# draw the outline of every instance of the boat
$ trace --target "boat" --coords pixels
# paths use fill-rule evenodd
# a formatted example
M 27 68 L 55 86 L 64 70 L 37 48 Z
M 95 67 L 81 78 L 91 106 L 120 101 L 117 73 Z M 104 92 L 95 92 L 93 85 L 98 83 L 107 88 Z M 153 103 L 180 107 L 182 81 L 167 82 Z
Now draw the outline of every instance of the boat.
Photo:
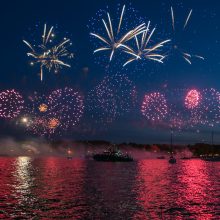
M 102 153 L 98 153 L 93 155 L 93 159 L 96 161 L 115 162 L 132 162 L 133 160 L 133 158 L 128 154 L 124 154 L 120 151 L 116 149 L 109 148 L 108 150 L 107 150 Z
M 184 156 L 179 159 L 183 160 L 189 160 L 193 158 L 191 157 Z
M 165 159 L 165 156 L 158 156 L 157 159 Z
M 216 154 L 217 155 L 208 155 L 202 156 L 202 160 L 214 162 L 220 162 L 220 155 Z
M 183 160 L 188 160 L 192 159 L 192 156 L 188 154 L 188 156 L 186 152 L 184 152 L 183 155 L 181 155 L 180 159 Z
M 171 135 L 170 139 L 171 143 L 170 146 L 170 154 L 171 154 L 169 159 L 169 163 L 171 164 L 175 164 L 176 162 L 176 158 L 174 157 L 173 146 L 173 132 L 171 129 Z
M 176 159 L 172 154 L 169 159 L 169 163 L 174 164 L 176 163 Z

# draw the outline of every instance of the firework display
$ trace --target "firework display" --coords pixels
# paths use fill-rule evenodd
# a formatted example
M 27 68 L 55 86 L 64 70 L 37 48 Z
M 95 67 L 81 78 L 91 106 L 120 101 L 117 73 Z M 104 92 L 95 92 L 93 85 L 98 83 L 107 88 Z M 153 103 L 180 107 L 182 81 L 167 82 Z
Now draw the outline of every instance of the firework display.
M 94 53 L 102 51 L 110 51 L 110 56 L 109 60 L 111 61 L 114 54 L 117 49 L 121 47 L 128 48 L 125 44 L 126 42 L 143 32 L 145 28 L 145 24 L 143 23 L 133 29 L 129 30 L 127 30 L 127 32 L 120 37 L 121 25 L 123 25 L 123 19 L 125 11 L 125 4 L 122 9 L 117 28 L 117 31 L 114 27 L 113 29 L 112 21 L 109 13 L 107 11 L 108 23 L 103 19 L 102 20 L 103 24 L 105 28 L 108 39 L 102 36 L 99 34 L 93 33 L 89 33 L 93 36 L 99 40 L 105 45 L 95 50 Z
M 19 117 L 20 123 L 26 127 L 27 131 L 43 137 L 50 137 L 64 134 L 64 131 L 70 131 L 76 128 L 85 110 L 89 113 L 91 124 L 86 125 L 91 127 L 93 123 L 99 123 L 106 125 L 113 122 L 128 113 L 134 111 L 137 104 L 137 91 L 135 85 L 124 75 L 117 74 L 113 76 L 107 76 L 93 89 L 89 93 L 86 100 L 86 109 L 85 109 L 83 97 L 79 93 L 71 88 L 66 87 L 62 89 L 53 90 L 49 95 L 40 95 L 36 92 L 28 98 L 24 106 L 24 101 L 21 95 L 16 90 L 6 90 L 0 94 L 0 107 L 1 118 L 13 119 Z M 220 92 L 213 88 L 200 90 L 196 89 L 187 90 L 175 89 L 174 92 L 169 91 L 165 96 L 163 92 L 153 92 L 144 95 L 144 99 L 141 106 L 141 113 L 151 126 L 164 127 L 180 130 L 204 125 L 213 127 L 220 123 Z
M 75 91 L 71 88 L 65 87 L 66 88 L 54 90 L 48 97 L 48 106 L 49 104 L 48 113 L 48 117 L 50 118 L 49 127 L 52 128 L 58 128 L 62 130 L 66 130 L 70 128 L 75 126 L 79 121 L 84 111 L 84 102 L 83 98 L 80 94 L 79 92 Z
M 68 80 L 60 82 L 57 78 L 53 88 L 47 88 L 48 84 L 42 83 L 35 89 L 41 93 L 35 92 L 24 100 L 20 93 L 13 89 L 0 92 L 0 119 L 17 119 L 30 133 L 44 137 L 63 135 L 76 130 L 80 133 L 80 128 L 90 131 L 97 131 L 93 126 L 110 124 L 122 118 L 126 118 L 128 113 L 135 115 L 137 111 L 146 125 L 180 130 L 200 126 L 215 126 L 220 124 L 220 92 L 213 88 L 193 89 L 184 84 L 183 88 L 174 88 L 168 81 L 168 72 L 162 78 L 158 73 L 158 78 L 154 77 L 154 73 L 169 65 L 158 65 L 154 63 L 164 63 L 170 55 L 170 50 L 176 51 L 187 64 L 192 64 L 195 59 L 206 60 L 203 56 L 197 55 L 186 48 L 188 43 L 192 44 L 191 35 L 179 38 L 178 34 L 184 34 L 187 30 L 193 14 L 193 9 L 189 10 L 181 23 L 178 18 L 173 7 L 168 6 L 169 20 L 161 29 L 158 25 L 152 26 L 150 18 L 145 19 L 130 5 L 113 4 L 113 9 L 107 6 L 105 10 L 100 10 L 88 21 L 89 35 L 94 47 L 85 49 L 93 52 L 95 59 L 99 59 L 100 66 L 105 75 L 100 79 L 99 83 L 89 89 L 85 85 L 85 97 L 79 92 L 63 83 Z M 31 66 L 38 66 L 41 82 L 46 72 L 58 73 L 64 67 L 71 67 L 70 61 L 74 56 L 71 50 L 72 43 L 68 34 L 59 33 L 56 27 L 45 24 L 41 26 L 36 26 L 36 33 L 31 29 L 33 33 L 23 40 L 26 47 Z M 84 74 L 83 80 L 91 79 L 96 83 L 96 76 L 89 78 L 93 72 L 91 63 L 86 63 L 80 67 Z M 152 92 L 140 94 L 138 98 L 138 91 L 143 86 Z M 139 79 L 146 73 L 146 82 Z M 80 87 L 78 81 L 74 81 L 76 88 Z M 164 27 L 167 25 L 172 28 L 171 32 Z M 81 120 L 83 116 L 88 117 L 85 121 Z M 172 65 L 171 74 L 176 69 Z M 106 67 L 103 71 L 102 64 Z M 129 72 L 133 75 L 128 77 Z M 24 79 L 24 83 L 29 83 Z M 139 102 L 139 98 L 144 98 Z M 98 73 L 99 69 L 95 67 Z M 42 94 L 49 90 L 46 94 Z M 98 127 L 102 130 L 102 126 Z
M 89 93 L 88 98 L 88 108 L 91 113 L 91 116 L 103 122 L 110 122 L 114 121 L 116 117 L 121 116 L 131 111 L 135 104 L 137 100 L 137 93 L 136 88 L 133 83 L 128 77 L 124 75 L 117 74 L 113 76 L 106 76 L 101 83 L 97 86 Z
M 155 92 L 144 95 L 144 99 L 141 108 L 142 115 L 147 118 L 147 120 L 154 122 L 163 120 L 166 116 L 168 112 L 168 108 L 166 99 L 164 95 L 158 92 Z
M 201 104 L 200 112 L 201 118 L 200 123 L 211 126 L 213 126 L 220 123 L 220 92 L 213 88 L 209 89 L 204 89 L 202 95 L 203 98 Z
M 188 92 L 185 98 L 185 105 L 187 109 L 193 109 L 197 107 L 200 103 L 202 97 L 201 96 L 200 92 L 194 89 L 189 91 Z
M 113 57 L 118 51 L 118 55 L 122 53 L 125 48 L 129 49 L 128 44 L 130 40 L 144 32 L 146 28 L 145 23 L 141 17 L 140 17 L 135 9 L 129 5 L 125 6 L 125 5 L 121 6 L 120 3 L 114 12 L 114 16 L 110 15 L 108 6 L 106 10 L 99 10 L 96 14 L 96 16 L 91 19 L 89 25 L 91 39 L 94 45 L 94 53 L 100 53 L 99 58 L 104 62 L 105 59 L 112 62 Z
M 175 128 L 175 130 L 179 130 L 179 131 L 183 129 L 184 127 L 188 126 L 187 122 L 184 118 L 182 113 L 180 112 L 172 111 L 171 115 L 173 116 L 171 118 L 170 116 L 168 123 L 166 124 L 170 125 L 168 127 L 174 130 Z
M 21 94 L 14 89 L 10 89 L 12 90 L 7 90 L 0 92 L 0 118 L 12 119 L 18 116 L 23 108 L 24 108 L 24 100 Z
M 171 41 L 170 39 L 160 42 L 152 46 L 149 46 L 152 37 L 156 29 L 155 27 L 151 32 L 150 30 L 150 22 L 149 20 L 147 27 L 147 29 L 142 32 L 142 36 L 140 37 L 136 35 L 134 37 L 136 45 L 136 49 L 134 49 L 131 47 L 122 45 L 123 49 L 124 47 L 124 52 L 132 56 L 123 66 L 125 66 L 130 63 L 136 60 L 141 59 L 145 59 L 157 61 L 157 62 L 162 63 L 165 57 L 164 55 L 161 55 L 159 49 L 165 45 L 163 44 L 165 44 Z
M 202 60 L 206 59 L 205 58 L 199 55 L 197 55 L 187 52 L 178 45 L 181 43 L 176 41 L 176 37 L 177 29 L 175 23 L 176 20 L 174 10 L 172 6 L 171 8 L 171 15 L 172 25 L 174 36 L 172 40 L 173 42 L 173 46 L 174 50 L 178 51 L 181 55 L 182 57 L 187 63 L 192 64 L 192 60 L 193 58 L 197 58 Z M 182 30 L 184 31 L 186 28 L 188 24 L 192 14 L 192 9 L 191 9 L 184 23 Z
M 48 121 L 49 119 L 47 111 L 48 109 L 48 103 L 47 96 L 43 94 L 39 94 L 36 92 L 34 92 L 33 95 L 28 96 L 27 103 L 24 110 L 23 116 L 21 119 L 22 124 L 25 125 L 26 129 L 30 132 L 37 135 L 42 136 L 48 135 L 50 134 L 50 130 L 48 126 Z
M 41 82 L 43 79 L 43 72 L 45 68 L 49 71 L 54 70 L 55 73 L 59 72 L 59 71 L 63 66 L 70 67 L 72 67 L 64 60 L 73 58 L 73 53 L 69 52 L 68 47 L 72 45 L 71 40 L 65 37 L 58 44 L 54 43 L 54 39 L 55 35 L 53 26 L 48 29 L 47 30 L 47 26 L 45 23 L 41 41 L 37 45 L 29 43 L 28 41 L 24 40 L 22 41 L 26 44 L 30 50 L 26 55 L 32 59 L 30 63 L 32 65 L 38 64 L 40 67 L 40 74 Z
M 82 115 L 84 110 L 83 97 L 77 92 L 70 88 L 66 88 L 62 89 L 58 89 L 53 91 L 48 95 L 40 95 L 36 92 L 31 96 L 28 97 L 28 103 L 26 107 L 22 118 L 21 119 L 22 124 L 26 125 L 27 130 L 35 134 L 46 137 L 50 137 L 54 134 L 56 135 L 60 135 L 62 131 L 70 129 L 76 125 L 79 121 Z

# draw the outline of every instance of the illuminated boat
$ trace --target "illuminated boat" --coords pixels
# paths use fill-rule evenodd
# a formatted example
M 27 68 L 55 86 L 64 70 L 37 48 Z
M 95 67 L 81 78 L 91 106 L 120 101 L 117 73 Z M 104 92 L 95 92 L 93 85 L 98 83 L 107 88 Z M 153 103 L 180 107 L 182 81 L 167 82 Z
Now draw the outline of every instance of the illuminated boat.
M 115 162 L 132 162 L 133 160 L 133 159 L 130 155 L 126 154 L 124 154 L 120 151 L 115 149 L 111 149 L 111 147 L 109 150 L 105 151 L 102 153 L 95 154 L 93 155 L 93 159 L 96 161 Z
M 216 154 L 217 155 L 210 155 L 202 156 L 202 159 L 206 161 L 219 162 L 220 162 L 220 155 Z

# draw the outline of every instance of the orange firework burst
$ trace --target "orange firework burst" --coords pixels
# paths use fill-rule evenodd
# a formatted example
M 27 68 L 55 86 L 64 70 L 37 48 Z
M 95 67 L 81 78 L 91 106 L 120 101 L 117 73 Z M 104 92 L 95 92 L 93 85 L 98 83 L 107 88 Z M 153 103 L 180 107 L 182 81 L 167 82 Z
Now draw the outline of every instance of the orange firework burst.
M 59 126 L 60 122 L 58 119 L 54 118 L 53 118 L 49 120 L 48 123 L 48 127 L 51 129 L 55 129 Z
M 46 112 L 48 108 L 49 107 L 45 104 L 40 104 L 40 106 L 38 108 L 40 112 Z

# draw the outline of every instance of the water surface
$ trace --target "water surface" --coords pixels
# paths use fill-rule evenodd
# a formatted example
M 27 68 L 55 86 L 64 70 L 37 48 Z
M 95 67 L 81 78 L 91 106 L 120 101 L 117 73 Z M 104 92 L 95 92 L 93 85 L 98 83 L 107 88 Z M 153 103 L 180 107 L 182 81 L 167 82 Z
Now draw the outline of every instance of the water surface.
M 14 219 L 12 218 L 24 219 L 105 219 L 114 220 L 127 219 L 195 219 L 203 220 L 214 219 L 220 219 L 220 163 L 207 162 L 200 160 L 188 160 L 184 161 L 178 160 L 176 165 L 170 165 L 167 160 L 161 160 L 151 159 L 127 163 L 96 162 L 89 160 L 68 160 L 64 158 L 47 157 L 43 158 L 34 158 L 26 157 L 8 158 L 0 157 L 0 219 Z

